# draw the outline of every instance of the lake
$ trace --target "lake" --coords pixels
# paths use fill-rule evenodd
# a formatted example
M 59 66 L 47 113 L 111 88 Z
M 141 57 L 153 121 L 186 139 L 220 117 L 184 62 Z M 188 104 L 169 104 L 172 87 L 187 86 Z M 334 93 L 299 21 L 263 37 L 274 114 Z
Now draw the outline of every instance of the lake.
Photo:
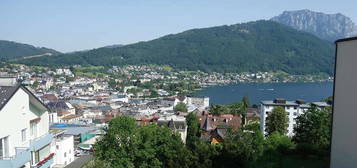
M 317 83 L 254 83 L 236 84 L 220 86 L 213 86 L 204 88 L 198 91 L 193 94 L 195 96 L 206 96 L 210 97 L 210 104 L 227 104 L 241 100 L 243 96 L 247 95 L 249 98 L 251 104 L 259 104 L 260 101 L 265 100 L 272 100 L 276 98 L 283 98 L 289 100 L 303 99 L 309 102 L 314 101 L 320 101 L 328 96 L 332 96 L 333 90 L 333 82 L 319 82 Z

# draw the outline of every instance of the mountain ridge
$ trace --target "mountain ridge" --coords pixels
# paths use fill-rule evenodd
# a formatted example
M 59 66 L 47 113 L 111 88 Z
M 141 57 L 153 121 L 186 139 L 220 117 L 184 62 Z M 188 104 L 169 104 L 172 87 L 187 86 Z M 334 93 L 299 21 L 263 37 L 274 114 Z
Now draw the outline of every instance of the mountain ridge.
M 48 56 L 61 54 L 60 52 L 53 49 L 42 47 L 36 47 L 32 45 L 5 40 L 0 40 L 0 61 L 7 61 L 15 59 L 19 59 L 29 57 L 41 55 L 46 55 Z
M 317 12 L 306 9 L 303 10 L 285 11 L 281 14 L 270 19 L 271 20 L 291 27 L 295 29 L 307 32 L 313 34 L 322 39 L 333 41 L 343 38 L 345 38 L 357 35 L 357 25 L 348 17 L 340 13 L 332 14 L 328 14 L 321 12 Z
M 188 30 L 181 33 L 168 35 L 152 40 L 144 42 L 140 42 L 115 48 L 101 48 L 79 53 L 64 54 L 57 56 L 35 58 L 17 61 L 23 63 L 31 65 L 74 65 L 78 64 L 85 65 L 102 65 L 106 66 L 136 64 L 147 64 L 168 65 L 178 69 L 189 70 L 196 70 L 220 72 L 246 72 L 269 71 L 282 71 L 294 74 L 304 74 L 321 73 L 332 74 L 333 60 L 333 47 L 332 43 L 320 39 L 310 34 L 298 31 L 289 27 L 275 22 L 260 20 L 246 23 Z

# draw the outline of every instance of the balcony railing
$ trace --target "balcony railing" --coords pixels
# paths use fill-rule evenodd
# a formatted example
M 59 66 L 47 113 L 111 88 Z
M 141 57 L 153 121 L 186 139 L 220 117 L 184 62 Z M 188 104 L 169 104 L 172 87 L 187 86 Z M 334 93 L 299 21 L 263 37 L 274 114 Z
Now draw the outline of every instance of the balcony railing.
M 51 154 L 42 160 L 34 166 L 31 166 L 31 168 L 47 168 L 51 166 L 53 164 L 54 160 L 54 153 L 51 153 Z
M 52 139 L 53 139 L 53 135 L 48 133 L 32 140 L 30 140 L 30 150 L 32 151 L 36 151 L 51 143 Z
M 22 166 L 28 162 L 32 161 L 31 160 L 31 153 L 29 148 L 20 147 L 16 147 L 15 149 L 16 151 L 16 155 L 10 157 L 6 157 L 0 158 L 0 167 L 13 168 L 17 168 Z

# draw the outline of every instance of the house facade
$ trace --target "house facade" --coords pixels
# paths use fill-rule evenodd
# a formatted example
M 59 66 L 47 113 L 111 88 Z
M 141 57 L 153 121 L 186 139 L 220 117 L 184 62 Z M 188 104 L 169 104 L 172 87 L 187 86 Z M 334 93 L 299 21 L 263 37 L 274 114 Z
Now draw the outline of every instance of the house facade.
M 165 126 L 169 128 L 173 131 L 179 133 L 180 136 L 183 143 L 186 143 L 187 133 L 187 126 L 185 117 L 178 116 L 174 115 L 170 116 L 167 116 L 160 118 L 157 120 L 157 124 L 160 126 Z
M 0 135 L 0 167 L 13 168 L 23 167 L 30 168 L 46 168 L 52 166 L 54 153 L 51 153 L 50 149 L 50 145 L 54 137 L 49 132 L 49 119 L 48 110 L 43 103 L 36 98 L 26 87 L 20 85 L 10 86 L 6 86 L 0 85 L 0 124 L 1 128 Z

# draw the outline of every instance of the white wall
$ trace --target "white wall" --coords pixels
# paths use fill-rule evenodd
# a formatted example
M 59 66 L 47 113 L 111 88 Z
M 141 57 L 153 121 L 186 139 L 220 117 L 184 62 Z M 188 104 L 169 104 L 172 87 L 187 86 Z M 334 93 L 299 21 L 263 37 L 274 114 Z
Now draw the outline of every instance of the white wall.
M 334 95 L 333 120 L 333 126 L 331 154 L 331 168 L 355 168 L 357 165 L 357 136 L 356 132 L 357 124 L 356 120 L 357 118 L 356 104 L 357 86 L 357 80 L 356 76 L 357 70 L 357 38 L 356 40 L 346 41 L 337 43 L 337 58 L 336 67 Z
M 56 153 L 54 157 L 54 165 L 63 165 L 63 166 L 67 165 L 72 162 L 73 162 L 74 158 L 74 140 L 73 136 L 65 136 L 63 137 L 55 138 L 51 146 L 51 151 L 53 151 Z M 65 155 L 66 152 L 66 157 Z
M 294 134 L 293 129 L 294 131 L 294 125 L 296 122 L 295 120 L 297 116 L 301 113 L 298 112 L 301 111 L 299 106 L 295 109 L 294 110 L 294 106 L 282 106 L 286 109 L 284 110 L 290 114 L 288 116 L 289 120 L 289 124 L 287 129 L 288 131 L 287 135 L 289 136 L 293 136 Z M 268 106 L 261 104 L 260 111 L 260 121 L 261 131 L 265 133 L 263 134 L 266 134 L 265 128 L 267 114 L 266 114 L 268 111 L 268 115 L 276 106 L 270 105 Z M 295 112 L 297 115 L 294 115 Z
M 30 97 L 25 91 L 20 88 L 7 103 L 0 112 L 0 128 L 2 128 L 0 132 L 0 138 L 7 137 L 8 135 L 9 147 L 9 156 L 15 156 L 15 147 L 29 147 L 30 143 L 30 140 L 32 140 L 48 133 L 49 125 L 49 120 L 48 113 L 44 111 L 39 109 L 34 105 L 30 103 Z M 30 133 L 31 132 L 30 125 L 30 120 L 31 120 L 41 117 L 37 127 L 37 136 L 31 136 Z M 22 136 L 21 131 L 26 128 L 26 141 L 22 141 Z
M 29 121 L 34 118 L 29 109 L 29 96 L 23 90 L 19 89 L 12 98 L 3 108 L 0 112 L 0 128 L 2 128 L 0 132 L 0 138 L 4 137 L 9 136 L 9 148 L 10 148 L 9 152 L 10 156 L 15 155 L 15 147 L 25 147 L 29 145 L 30 133 L 30 125 Z M 21 129 L 27 129 L 26 133 L 27 141 L 22 143 L 21 133 Z

